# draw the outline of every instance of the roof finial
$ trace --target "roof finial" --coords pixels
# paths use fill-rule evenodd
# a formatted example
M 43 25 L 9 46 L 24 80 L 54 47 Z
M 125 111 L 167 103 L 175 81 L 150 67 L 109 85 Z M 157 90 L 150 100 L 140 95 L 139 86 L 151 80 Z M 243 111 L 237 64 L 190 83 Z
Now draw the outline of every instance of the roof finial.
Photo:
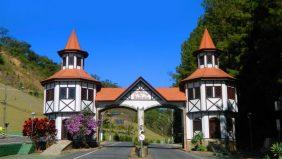
M 74 29 L 73 29 L 71 34 L 66 45 L 65 49 L 72 49 L 81 50 L 80 47 L 76 33 Z
M 208 31 L 207 28 L 206 28 L 203 35 L 199 49 L 199 50 L 202 49 L 216 49 L 216 48 Z

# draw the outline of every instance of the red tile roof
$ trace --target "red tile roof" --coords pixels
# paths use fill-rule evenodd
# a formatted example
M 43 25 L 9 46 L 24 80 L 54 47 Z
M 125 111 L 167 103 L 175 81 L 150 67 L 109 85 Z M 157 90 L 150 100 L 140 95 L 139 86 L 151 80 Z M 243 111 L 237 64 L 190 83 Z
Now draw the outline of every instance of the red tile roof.
M 156 88 L 157 92 L 161 94 L 167 101 L 171 101 L 177 102 L 184 101 L 186 100 L 185 95 L 184 93 L 180 91 L 178 87 L 174 87 L 172 88 Z M 101 91 L 97 93 L 96 100 L 97 101 L 114 101 L 127 89 L 121 88 L 101 88 Z
M 81 50 L 78 40 L 77 36 L 75 32 L 75 30 L 73 30 L 69 38 L 65 48 L 66 50 L 70 50 L 74 49 L 77 50 Z
M 97 93 L 96 97 L 96 101 L 114 101 L 126 90 L 123 88 L 101 88 L 100 92 Z
M 199 68 L 195 71 L 189 76 L 183 80 L 181 81 L 186 81 L 191 80 L 205 78 L 225 78 L 234 79 L 234 77 L 233 77 L 222 70 L 218 68 Z
M 100 84 L 100 82 L 89 75 L 88 73 L 81 69 L 61 69 L 61 70 L 57 72 L 53 75 L 50 77 L 46 79 L 41 82 L 43 84 L 53 80 L 57 80 L 70 79 L 78 79 L 90 81 L 95 83 Z
M 157 91 L 168 101 L 185 101 L 186 99 L 185 94 L 183 92 L 182 93 L 178 87 L 174 87 L 170 88 L 156 88 Z
M 209 33 L 207 29 L 205 29 L 203 36 L 201 40 L 200 46 L 199 49 L 216 49 L 216 48 Z

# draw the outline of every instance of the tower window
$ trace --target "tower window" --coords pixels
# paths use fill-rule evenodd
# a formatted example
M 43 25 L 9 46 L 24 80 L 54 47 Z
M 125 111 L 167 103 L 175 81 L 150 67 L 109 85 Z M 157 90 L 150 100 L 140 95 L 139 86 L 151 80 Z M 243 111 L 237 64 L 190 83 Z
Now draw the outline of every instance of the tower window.
M 211 86 L 206 86 L 206 98 L 213 98 L 213 87 Z
M 207 64 L 212 64 L 212 55 L 207 55 Z
M 69 87 L 68 90 L 69 91 L 68 94 L 68 99 L 75 99 L 75 93 L 76 95 L 75 90 L 76 90 L 75 87 Z
M 93 89 L 82 88 L 81 91 L 81 99 L 84 100 L 93 101 L 94 94 Z
M 79 57 L 77 57 L 77 66 L 81 66 L 81 58 Z
M 50 101 L 54 100 L 54 89 L 50 89 L 46 90 L 46 101 Z
M 63 66 L 66 66 L 66 57 L 63 57 Z
M 88 99 L 89 101 L 93 101 L 93 89 L 88 89 Z
M 67 98 L 66 94 L 67 96 L 67 88 L 65 87 L 61 87 L 59 91 L 60 91 L 59 94 L 59 99 L 66 99 Z
M 87 89 L 86 88 L 82 88 L 81 91 L 81 99 L 83 100 L 87 100 Z
M 229 99 L 233 99 L 234 101 L 235 97 L 235 88 L 231 87 L 227 87 L 228 100 Z
M 200 97 L 200 87 L 196 87 L 194 88 L 195 90 L 195 99 L 199 99 Z
M 199 99 L 200 97 L 200 87 L 196 87 L 194 88 L 189 88 L 188 91 L 188 99 L 190 100 L 195 99 Z
M 74 63 L 74 57 L 73 56 L 69 56 L 69 65 L 73 65 Z
M 204 65 L 204 56 L 200 56 L 199 61 L 200 61 L 200 65 Z
M 188 91 L 188 96 L 189 100 L 193 99 L 193 88 L 189 88 Z
M 221 98 L 222 96 L 222 91 L 221 86 L 215 86 L 214 89 L 215 89 L 215 93 L 214 97 L 217 98 Z

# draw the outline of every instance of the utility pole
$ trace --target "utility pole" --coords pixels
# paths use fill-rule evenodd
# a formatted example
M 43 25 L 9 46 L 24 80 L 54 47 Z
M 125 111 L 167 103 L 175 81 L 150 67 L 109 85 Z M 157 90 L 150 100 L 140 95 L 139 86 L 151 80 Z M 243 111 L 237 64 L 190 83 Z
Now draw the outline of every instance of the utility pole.
M 7 130 L 8 124 L 6 121 L 6 116 L 7 110 L 6 112 L 7 100 L 7 89 L 5 84 L 4 86 L 4 94 L 3 109 L 3 126 L 5 129 L 5 134 L 7 134 Z
M 172 141 L 170 142 L 174 143 L 174 135 L 173 137 L 174 131 L 174 127 L 173 129 L 174 125 L 174 109 L 171 109 L 171 129 Z

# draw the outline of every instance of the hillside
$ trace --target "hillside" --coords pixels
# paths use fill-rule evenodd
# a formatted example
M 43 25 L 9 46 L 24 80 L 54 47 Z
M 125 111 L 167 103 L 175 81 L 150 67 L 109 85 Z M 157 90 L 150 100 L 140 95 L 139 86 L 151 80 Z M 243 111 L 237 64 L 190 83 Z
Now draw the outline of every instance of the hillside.
M 137 114 L 135 111 L 123 108 L 114 108 L 116 109 L 111 109 L 104 113 L 108 114 L 112 114 L 111 118 L 108 116 L 104 114 L 103 117 L 103 129 L 106 133 L 106 139 L 109 139 L 109 133 L 111 128 L 110 123 L 113 123 L 112 127 L 112 131 L 114 135 L 116 133 L 119 134 L 127 134 L 128 132 L 129 131 L 134 133 L 134 138 L 136 138 L 138 134 L 137 127 Z M 152 141 L 164 141 L 167 136 L 160 135 L 158 132 L 158 127 L 151 128 L 147 127 L 145 127 L 145 131 L 146 139 Z M 116 124 L 116 120 L 119 120 L 122 119 L 124 123 L 122 124 Z M 159 123 L 159 126 L 163 127 L 162 123 Z M 145 113 L 145 117 L 146 115 L 148 113 Z
M 21 132 L 23 123 L 27 118 L 31 117 L 31 112 L 35 112 L 36 113 L 36 117 L 43 117 L 42 112 L 43 112 L 43 108 L 42 106 L 43 100 L 41 99 L 28 94 L 22 91 L 9 86 L 7 86 L 7 122 L 9 123 L 8 132 L 9 133 L 15 133 Z M 0 99 L 2 102 L 4 98 L 5 86 L 2 84 L 0 84 Z M 2 127 L 3 123 L 3 105 L 1 102 L 0 117 L 0 124 Z

